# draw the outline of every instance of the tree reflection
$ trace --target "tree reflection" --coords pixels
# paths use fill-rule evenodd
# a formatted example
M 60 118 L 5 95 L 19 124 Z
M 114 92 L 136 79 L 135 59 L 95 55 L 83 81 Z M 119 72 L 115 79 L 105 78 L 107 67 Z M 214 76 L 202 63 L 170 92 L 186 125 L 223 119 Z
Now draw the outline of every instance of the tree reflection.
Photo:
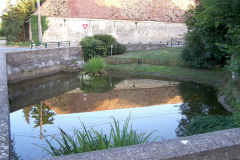
M 29 117 L 30 119 L 30 114 L 32 107 L 30 106 L 26 107 L 25 107 L 22 112 L 24 113 L 24 116 L 27 123 L 30 124 L 30 120 Z
M 175 131 L 177 136 L 180 137 L 185 136 L 183 133 L 187 128 L 190 122 L 195 115 L 230 115 L 230 113 L 224 109 L 220 103 L 217 100 L 216 92 L 214 88 L 200 84 L 198 84 L 187 82 L 181 82 L 179 85 L 179 90 L 182 97 L 184 103 L 179 107 L 180 113 L 182 115 L 182 119 L 180 121 L 178 126 Z
M 56 114 L 56 113 L 51 110 L 53 109 L 50 109 L 47 105 L 43 104 L 42 107 L 42 125 L 51 124 L 53 124 L 54 119 L 55 120 L 53 116 Z M 35 118 L 35 122 L 34 120 L 35 125 L 34 128 L 38 127 L 39 125 L 40 127 L 40 119 L 41 115 L 40 117 L 41 113 L 40 112 L 41 108 L 40 104 L 36 104 L 32 107 L 31 114 L 32 114 L 32 118 Z

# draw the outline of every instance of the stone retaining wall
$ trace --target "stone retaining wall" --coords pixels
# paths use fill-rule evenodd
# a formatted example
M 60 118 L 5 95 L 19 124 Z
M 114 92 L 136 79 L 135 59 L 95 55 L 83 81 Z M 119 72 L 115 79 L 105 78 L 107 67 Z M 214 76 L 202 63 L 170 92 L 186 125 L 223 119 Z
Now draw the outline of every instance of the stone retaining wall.
M 163 44 L 129 44 L 125 45 L 127 51 L 135 51 L 150 50 L 156 50 L 163 49 L 167 48 L 167 46 Z
M 7 65 L 7 69 L 8 81 L 10 82 L 19 81 L 25 79 L 27 79 L 44 75 L 56 72 L 63 71 L 66 67 L 66 63 L 68 63 L 74 60 L 82 59 L 83 54 L 81 46 L 77 47 L 66 47 L 62 48 L 44 49 L 32 50 L 24 51 L 10 52 L 6 53 Z M 83 64 L 83 59 L 82 61 L 79 65 L 80 68 Z
M 105 60 L 107 63 L 115 65 L 120 64 L 135 64 L 133 63 L 138 64 L 136 63 L 141 64 L 148 64 L 152 65 L 167 66 L 181 66 L 183 65 L 183 61 L 174 61 L 162 60 L 146 59 L 130 58 L 118 58 L 110 57 L 106 57 Z
M 0 51 L 0 66 L 1 64 L 0 71 L 0 160 L 5 160 L 10 159 L 11 155 L 10 154 L 10 134 L 9 115 L 9 111 L 8 92 L 7 82 L 6 67 L 6 58 L 5 53 L 1 53 Z

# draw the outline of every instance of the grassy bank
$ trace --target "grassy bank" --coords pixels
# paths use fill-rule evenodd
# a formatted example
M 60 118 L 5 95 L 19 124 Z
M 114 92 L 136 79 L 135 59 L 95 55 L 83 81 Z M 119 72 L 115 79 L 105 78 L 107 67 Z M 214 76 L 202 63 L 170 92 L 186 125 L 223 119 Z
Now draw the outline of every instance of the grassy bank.
M 0 40 L 6 40 L 6 37 L 0 37 Z
M 176 79 L 188 81 L 197 82 L 214 86 L 215 87 L 221 87 L 224 80 L 231 76 L 230 75 L 229 71 L 222 69 L 217 70 L 209 69 L 199 69 L 189 68 L 177 66 L 159 66 L 143 64 L 137 65 L 139 64 L 128 64 L 112 65 L 108 64 L 106 68 L 106 70 L 111 70 L 125 72 L 129 72 L 137 74 L 152 74 L 152 75 L 168 77 Z M 168 47 L 165 49 L 146 51 L 130 51 L 123 54 L 117 55 L 113 57 L 120 58 L 132 58 L 147 59 L 164 60 L 177 61 L 181 61 L 181 55 L 182 47 Z
M 181 59 L 181 53 L 182 47 L 169 47 L 165 49 L 156 50 L 146 51 L 129 51 L 123 54 L 117 55 L 116 55 L 113 57 L 120 58 L 132 58 L 147 59 L 164 60 L 180 61 Z
M 181 67 L 171 66 L 158 66 L 142 64 L 138 65 L 139 64 L 127 64 L 115 65 L 111 65 L 107 64 L 106 70 L 130 72 L 130 73 L 141 74 L 149 74 L 153 75 L 160 76 L 168 77 L 181 80 L 196 82 L 214 86 L 214 87 L 218 87 L 222 83 L 222 79 L 223 79 L 230 76 L 230 73 L 227 71 L 222 69 L 218 70 L 202 69 L 194 69 Z

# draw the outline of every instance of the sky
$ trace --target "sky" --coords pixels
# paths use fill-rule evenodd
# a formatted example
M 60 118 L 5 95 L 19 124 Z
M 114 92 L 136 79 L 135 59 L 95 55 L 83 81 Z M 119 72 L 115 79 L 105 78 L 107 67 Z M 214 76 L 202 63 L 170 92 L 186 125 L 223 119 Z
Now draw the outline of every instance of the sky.
M 0 16 L 2 13 L 3 9 L 5 9 L 7 0 L 0 0 Z M 15 4 L 16 2 L 16 0 L 10 0 L 11 2 L 11 4 Z
M 0 0 L 0 16 L 2 15 L 2 11 L 5 9 L 7 0 Z M 11 2 L 11 4 L 15 4 L 16 2 L 16 0 L 10 0 Z M 0 24 L 2 20 L 0 17 L 0 22 Z

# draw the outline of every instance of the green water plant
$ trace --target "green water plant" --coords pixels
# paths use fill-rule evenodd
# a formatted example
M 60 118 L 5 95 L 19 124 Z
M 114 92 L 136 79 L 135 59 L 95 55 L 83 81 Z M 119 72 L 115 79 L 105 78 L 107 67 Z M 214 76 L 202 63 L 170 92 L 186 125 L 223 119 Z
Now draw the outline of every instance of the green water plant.
M 104 70 L 102 69 L 106 66 L 105 62 L 101 57 L 97 56 L 95 57 L 91 57 L 93 58 L 89 59 L 87 63 L 85 63 L 83 67 L 85 71 L 93 74 L 96 74 L 102 71 Z
M 192 118 L 194 119 L 189 123 L 187 130 L 185 130 L 183 135 L 186 136 L 201 134 L 205 133 L 212 132 L 216 131 L 229 129 L 239 127 L 239 126 L 233 118 L 231 117 L 220 115 L 214 115 L 202 116 L 198 115 Z
M 74 129 L 74 134 L 75 136 L 73 137 L 68 134 L 60 128 L 59 128 L 61 136 L 59 137 L 52 137 L 52 139 L 56 141 L 59 145 L 59 148 L 54 147 L 51 142 L 47 139 L 45 138 L 47 143 L 50 148 L 49 150 L 45 148 L 47 147 L 40 146 L 40 147 L 47 151 L 52 157 L 58 156 L 72 154 L 87 152 L 107 149 L 133 145 L 146 143 L 148 142 L 150 137 L 154 131 L 148 134 L 144 133 L 137 133 L 136 130 L 132 130 L 132 124 L 129 130 L 129 125 L 130 115 L 129 115 L 124 123 L 122 131 L 120 131 L 120 127 L 118 119 L 117 121 L 114 117 L 110 117 L 113 119 L 113 123 L 114 124 L 110 123 L 111 127 L 110 133 L 109 136 L 108 136 L 101 131 L 100 133 L 92 128 L 91 130 L 87 130 L 83 123 L 82 122 L 83 127 L 83 131 L 80 131 L 75 128 Z M 157 137 L 152 141 L 154 141 L 159 137 Z

